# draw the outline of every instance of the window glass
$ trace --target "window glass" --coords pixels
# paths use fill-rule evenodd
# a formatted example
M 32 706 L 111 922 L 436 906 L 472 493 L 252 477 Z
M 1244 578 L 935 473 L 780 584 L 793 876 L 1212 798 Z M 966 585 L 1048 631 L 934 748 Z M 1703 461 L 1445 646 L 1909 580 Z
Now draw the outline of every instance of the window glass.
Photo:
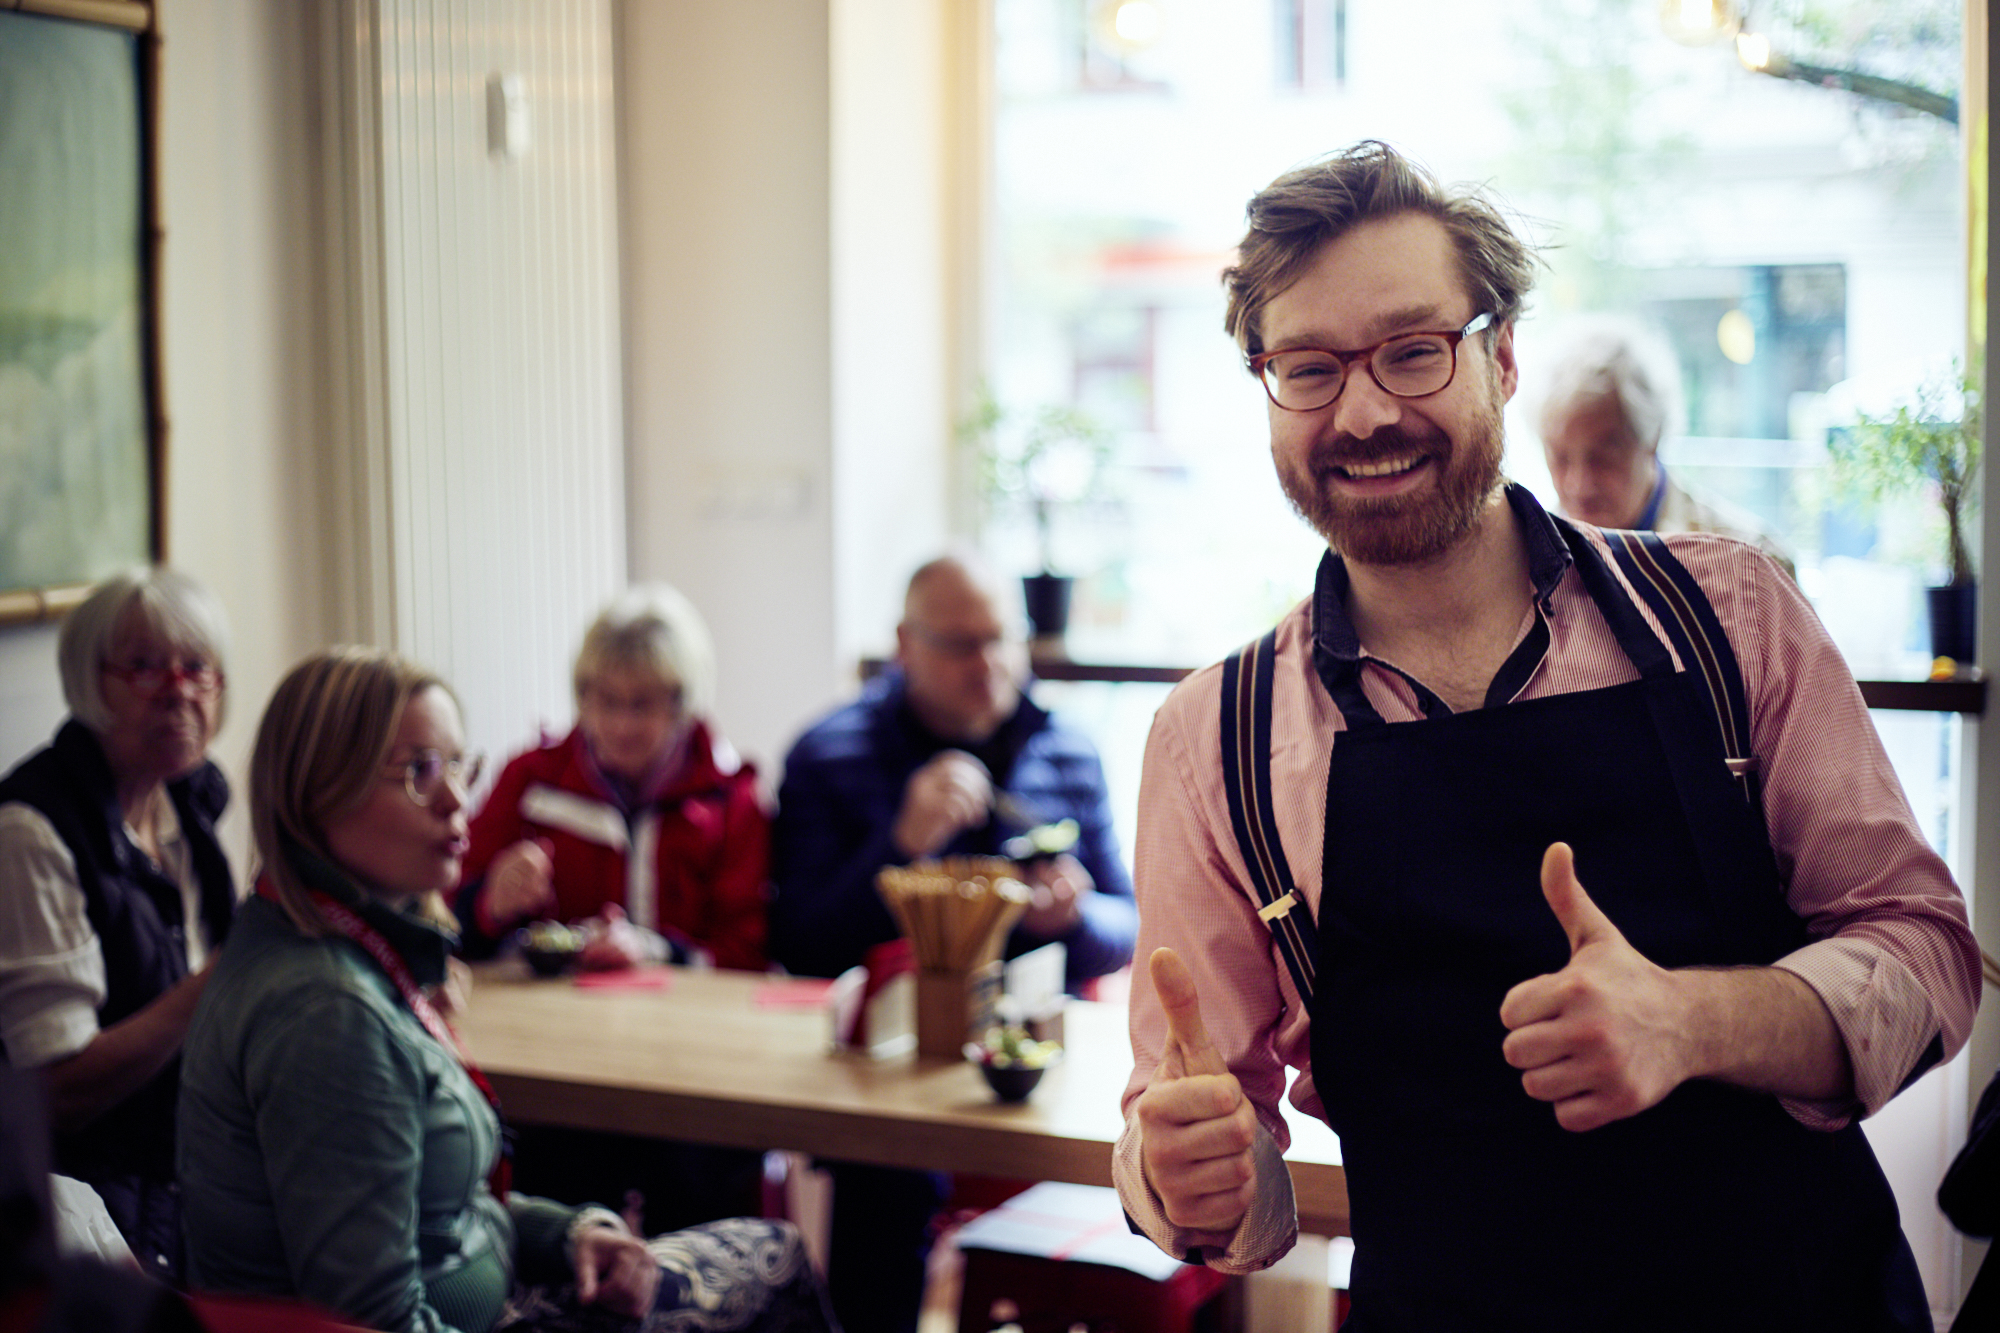
M 1546 267 L 1517 336 L 1524 382 L 1508 414 L 1509 472 L 1555 504 L 1533 413 L 1549 358 L 1579 317 L 1610 311 L 1645 322 L 1670 348 L 1683 385 L 1680 426 L 1661 446 L 1674 477 L 1753 515 L 1796 554 L 1800 577 L 1860 675 L 1920 674 L 1928 662 L 1920 589 L 1939 574 L 1934 512 L 1919 495 L 1886 508 L 1846 505 L 1824 478 L 1825 437 L 1863 408 L 1881 411 L 1961 354 L 1965 313 L 1961 173 L 1956 125 L 1934 113 L 1959 77 L 1959 9 L 1930 0 L 1840 0 L 1759 6 L 1753 28 L 1802 78 L 1752 73 L 1728 39 L 1701 46 L 1673 40 L 1652 0 L 1571 0 L 1529 5 L 1431 0 L 995 0 L 997 230 L 989 386 L 1005 417 L 1023 424 L 1048 405 L 1079 406 L 1108 433 L 1110 466 L 1090 484 L 1045 495 L 1049 564 L 1078 578 L 1068 646 L 1079 659 L 1205 663 L 1259 632 L 1308 590 L 1321 543 L 1285 508 L 1268 461 L 1264 397 L 1221 329 L 1220 271 L 1230 260 L 1248 196 L 1282 171 L 1361 138 L 1384 138 L 1449 180 L 1485 182 L 1542 245 Z M 982 537 L 999 564 L 1025 572 L 1043 563 L 1031 506 L 1014 498 L 989 504 Z M 1871 97 L 1828 86 L 1843 69 L 1874 75 Z

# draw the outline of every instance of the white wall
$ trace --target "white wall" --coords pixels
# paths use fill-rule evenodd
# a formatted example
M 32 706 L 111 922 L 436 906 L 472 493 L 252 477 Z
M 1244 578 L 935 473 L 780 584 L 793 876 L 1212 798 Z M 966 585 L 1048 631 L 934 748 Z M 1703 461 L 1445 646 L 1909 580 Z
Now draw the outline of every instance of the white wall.
M 907 573 L 938 552 L 951 519 L 954 408 L 971 390 L 979 358 L 966 294 L 977 281 L 986 148 L 977 82 L 985 5 L 935 0 L 836 0 L 832 5 L 833 514 L 836 652 L 841 663 L 890 650 Z
M 325 169 L 329 322 L 339 354 L 331 362 L 328 535 L 342 591 L 340 633 L 396 649 L 438 670 L 460 694 L 470 747 L 501 757 L 570 722 L 569 666 L 585 623 L 625 581 L 624 476 L 611 0 L 327 0 L 322 6 L 319 158 Z M 496 152 L 489 136 L 489 83 L 497 77 L 517 78 L 528 129 L 518 153 Z
M 17 760 L 46 742 L 65 713 L 56 674 L 55 627 L 39 625 L 0 629 L 0 771 L 10 768 Z
M 959 271 L 953 240 L 961 206 L 945 162 L 958 99 L 969 94 L 944 57 L 959 35 L 948 0 L 766 0 L 728 7 L 697 0 L 628 0 L 619 11 L 631 575 L 673 581 L 696 601 L 714 632 L 721 664 L 718 718 L 737 745 L 771 777 L 801 726 L 853 691 L 853 656 L 883 649 L 908 570 L 940 546 L 947 526 L 944 445 L 951 419 L 947 384 L 960 360 L 948 309 Z
M 824 0 L 766 0 L 726 6 L 699 0 L 637 0 L 622 5 L 619 42 L 631 576 L 673 582 L 693 599 L 713 630 L 721 666 L 717 708 L 722 728 L 748 756 L 770 769 L 799 721 L 834 690 L 833 616 L 828 14 Z

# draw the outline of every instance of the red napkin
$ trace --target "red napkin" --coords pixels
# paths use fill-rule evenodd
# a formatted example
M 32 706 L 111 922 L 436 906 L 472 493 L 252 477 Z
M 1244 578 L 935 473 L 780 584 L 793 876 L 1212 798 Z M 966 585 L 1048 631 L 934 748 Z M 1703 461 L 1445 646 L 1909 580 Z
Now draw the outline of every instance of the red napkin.
M 578 972 L 573 982 L 578 988 L 664 990 L 672 984 L 671 969 L 661 964 L 614 970 Z

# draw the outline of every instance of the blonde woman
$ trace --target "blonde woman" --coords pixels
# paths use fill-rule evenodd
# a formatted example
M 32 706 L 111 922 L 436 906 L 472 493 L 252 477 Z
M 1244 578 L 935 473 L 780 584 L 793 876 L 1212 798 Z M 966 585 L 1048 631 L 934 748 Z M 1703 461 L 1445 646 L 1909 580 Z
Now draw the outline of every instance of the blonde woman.
M 251 768 L 252 823 L 262 870 L 193 1022 L 183 1063 L 181 1160 L 192 1284 L 210 1290 L 300 1297 L 354 1322 L 382 1330 L 611 1327 L 818 1330 L 831 1326 L 796 1231 L 784 1224 L 741 1218 L 643 1243 L 605 1209 L 569 1207 L 507 1191 L 498 1115 L 482 1078 L 466 1064 L 435 1000 L 445 980 L 450 938 L 434 921 L 442 896 L 456 885 L 467 846 L 466 796 L 480 761 L 465 754 L 458 702 L 442 680 L 387 653 L 350 647 L 308 658 L 279 685 L 259 730 Z
M 632 588 L 603 609 L 586 632 L 572 670 L 578 720 L 570 735 L 522 752 L 507 765 L 475 819 L 458 908 L 470 953 L 489 951 L 509 930 L 530 919 L 594 920 L 600 927 L 584 963 L 613 966 L 658 959 L 758 970 L 766 965 L 768 822 L 753 770 L 719 734 L 712 719 L 715 661 L 709 633 L 691 601 L 664 584 Z

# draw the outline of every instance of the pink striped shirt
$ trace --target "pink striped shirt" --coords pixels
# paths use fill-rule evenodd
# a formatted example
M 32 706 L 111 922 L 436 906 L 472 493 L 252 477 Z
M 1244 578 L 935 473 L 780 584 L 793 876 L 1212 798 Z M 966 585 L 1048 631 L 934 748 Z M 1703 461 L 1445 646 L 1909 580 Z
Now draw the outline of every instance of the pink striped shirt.
M 1949 1059 L 1967 1040 L 1979 998 L 1980 960 L 1960 892 L 1917 826 L 1847 666 L 1804 597 L 1767 557 L 1735 539 L 1690 533 L 1665 540 L 1706 591 L 1739 659 L 1751 711 L 1768 828 L 1791 907 L 1806 923 L 1813 941 L 1777 963 L 1812 985 L 1832 1014 L 1852 1060 L 1855 1098 L 1839 1104 L 1784 1101 L 1789 1112 L 1810 1127 L 1833 1129 L 1878 1110 L 1895 1093 L 1935 1036 Z M 1288 1178 L 1277 1155 L 1290 1141 L 1277 1107 L 1291 1068 L 1290 1096 L 1299 1109 L 1324 1116 L 1311 1068 L 1308 1015 L 1253 906 L 1251 887 L 1230 823 L 1219 745 L 1220 666 L 1210 666 L 1181 684 L 1161 708 L 1149 737 L 1139 808 L 1135 873 L 1141 921 L 1136 958 L 1171 944 L 1191 967 L 1209 1033 L 1254 1104 L 1271 1142 L 1260 1145 L 1258 1201 L 1225 1251 L 1208 1250 L 1210 1264 L 1233 1272 L 1262 1268 L 1289 1250 L 1296 1233 Z M 1312 667 L 1311 600 L 1293 610 L 1277 628 L 1271 755 L 1275 816 L 1296 883 L 1317 917 L 1330 751 L 1345 722 Z M 1636 674 L 1572 568 L 1547 601 L 1548 650 L 1514 698 L 1529 699 L 1625 683 Z M 1141 1175 L 1135 1100 L 1152 1078 L 1167 1028 L 1143 964 L 1134 970 L 1130 1016 L 1136 1068 L 1124 1096 L 1126 1126 L 1115 1153 L 1114 1176 L 1131 1217 L 1167 1252 L 1183 1254 L 1187 1243 Z M 1363 689 L 1385 721 L 1422 717 L 1409 683 L 1364 653 Z M 1522 622 L 1521 639 L 1542 611 L 1537 605 Z M 1660 630 L 1642 599 L 1633 598 L 1650 625 Z

